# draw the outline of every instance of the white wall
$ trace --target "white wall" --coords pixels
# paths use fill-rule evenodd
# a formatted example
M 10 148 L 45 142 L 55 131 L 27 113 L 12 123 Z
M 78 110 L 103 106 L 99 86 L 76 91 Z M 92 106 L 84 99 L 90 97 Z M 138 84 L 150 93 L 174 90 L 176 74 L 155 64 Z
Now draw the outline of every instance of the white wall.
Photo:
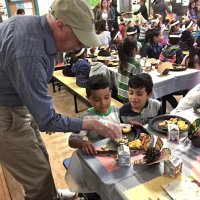
M 39 11 L 40 15 L 44 15 L 44 14 L 48 13 L 50 7 L 53 1 L 54 0 L 37 0 L 38 2 Z

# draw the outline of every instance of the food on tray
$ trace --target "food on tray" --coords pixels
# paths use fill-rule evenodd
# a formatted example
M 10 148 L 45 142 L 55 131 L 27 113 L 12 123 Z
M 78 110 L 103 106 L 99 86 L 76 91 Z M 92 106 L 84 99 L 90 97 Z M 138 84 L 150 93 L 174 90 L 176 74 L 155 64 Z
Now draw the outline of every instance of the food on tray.
M 115 142 L 119 144 L 121 143 L 126 144 L 128 143 L 128 138 L 124 137 L 120 138 L 118 138 L 114 139 Z
M 177 124 L 179 128 L 179 130 L 184 131 L 186 131 L 188 128 L 188 124 L 185 123 L 185 121 L 181 120 L 177 122 Z
M 149 147 L 145 153 L 145 157 L 144 157 L 146 161 L 146 163 L 151 163 L 156 161 L 160 158 L 161 154 L 160 150 L 159 150 L 154 147 Z
M 131 148 L 142 148 L 142 143 L 140 139 L 135 139 L 137 140 L 134 140 L 128 143 L 128 146 Z
M 170 118 L 169 120 L 165 120 L 159 123 L 158 122 L 158 127 L 159 129 L 163 129 L 168 127 L 168 124 L 174 124 L 178 125 L 179 130 L 182 131 L 186 131 L 188 129 L 188 125 L 185 121 L 181 120 L 180 120 L 177 118 Z
M 124 127 L 122 130 L 123 133 L 126 134 L 131 132 L 131 127 Z

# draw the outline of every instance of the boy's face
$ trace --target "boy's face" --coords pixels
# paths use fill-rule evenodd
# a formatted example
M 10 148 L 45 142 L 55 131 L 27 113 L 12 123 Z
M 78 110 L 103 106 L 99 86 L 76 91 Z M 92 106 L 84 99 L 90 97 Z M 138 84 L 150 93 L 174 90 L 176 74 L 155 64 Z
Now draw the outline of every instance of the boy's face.
M 146 101 L 150 98 L 151 94 L 147 94 L 147 93 L 144 87 L 142 88 L 135 88 L 137 89 L 131 88 L 129 86 L 128 95 L 129 103 L 131 104 L 132 110 L 138 112 L 142 111 L 142 110 L 145 105 Z
M 109 107 L 111 103 L 111 91 L 108 86 L 108 88 L 96 90 L 92 90 L 91 93 L 92 94 L 88 97 L 87 97 L 90 101 L 90 102 L 97 112 L 102 113 L 100 114 L 105 114 L 108 110 Z

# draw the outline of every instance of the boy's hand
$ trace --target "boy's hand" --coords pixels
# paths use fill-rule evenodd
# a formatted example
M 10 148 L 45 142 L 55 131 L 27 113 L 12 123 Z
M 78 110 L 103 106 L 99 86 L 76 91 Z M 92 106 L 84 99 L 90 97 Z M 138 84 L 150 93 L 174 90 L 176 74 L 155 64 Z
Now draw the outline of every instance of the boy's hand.
M 136 121 L 130 121 L 129 124 L 131 124 L 133 126 L 139 126 L 143 127 L 144 126 L 140 123 Z
M 95 148 L 92 143 L 88 142 L 90 141 L 83 140 L 82 143 L 81 148 L 84 153 L 91 155 L 96 155 L 97 153 Z

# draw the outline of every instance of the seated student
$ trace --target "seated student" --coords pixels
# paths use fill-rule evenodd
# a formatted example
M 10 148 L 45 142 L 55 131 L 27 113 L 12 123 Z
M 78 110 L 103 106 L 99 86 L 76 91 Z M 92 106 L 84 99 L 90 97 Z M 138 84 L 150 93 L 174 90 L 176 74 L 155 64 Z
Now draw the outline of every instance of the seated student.
M 170 30 L 169 34 L 173 33 L 174 32 L 180 32 L 180 21 L 178 20 L 172 20 L 170 23 Z
M 179 45 L 180 44 L 180 40 L 181 34 L 178 32 L 172 32 L 171 34 L 170 32 L 168 43 L 163 49 L 160 55 L 160 57 L 159 59 L 164 62 L 168 61 L 169 62 L 178 64 L 182 64 L 181 63 L 183 59 L 183 54 L 181 49 Z
M 90 70 L 90 65 L 87 59 L 86 60 L 86 55 L 87 49 L 85 48 L 77 50 L 74 51 L 76 58 L 75 56 L 74 64 L 71 69 L 71 71 L 75 74 L 76 78 L 76 84 L 80 87 L 84 87 L 86 86 L 86 82 L 89 76 Z
M 181 64 L 182 64 L 188 67 L 188 68 L 192 68 L 200 70 L 200 38 L 199 36 L 196 40 L 196 41 L 191 49 L 190 48 L 189 55 L 186 55 L 183 60 Z
M 139 42 L 143 43 L 145 39 L 145 35 L 147 30 L 148 30 L 147 20 L 143 19 L 142 18 L 140 29 L 139 39 L 138 37 Z
M 116 50 L 117 52 L 118 46 L 122 41 L 122 36 L 120 32 L 118 31 L 113 37 L 109 45 L 111 51 L 112 50 Z
M 142 46 L 143 45 L 139 42 L 137 40 L 138 36 L 137 35 L 137 29 L 134 25 L 134 27 L 131 27 L 127 28 L 126 32 L 126 36 L 129 38 L 131 38 L 136 41 L 137 41 L 137 46 L 138 50 L 137 52 L 139 55 L 140 50 Z
M 129 102 L 123 105 L 120 109 L 120 118 L 121 122 L 125 123 L 129 123 L 131 121 L 136 121 L 142 124 L 144 124 L 148 123 L 149 119 L 150 119 L 158 115 L 161 115 L 162 113 L 161 103 L 157 100 L 151 98 L 150 99 L 153 86 L 153 82 L 151 77 L 149 74 L 145 73 L 140 73 L 142 74 L 137 74 L 132 76 L 129 80 L 128 85 L 129 87 L 128 92 L 128 96 Z
M 162 36 L 161 32 L 158 28 L 154 28 L 146 31 L 145 38 L 143 45 L 140 51 L 141 55 L 141 57 L 145 57 L 159 59 L 160 54 L 162 51 L 162 45 L 160 43 L 162 40 Z
M 200 84 L 197 85 L 187 93 L 185 97 L 181 98 L 179 102 L 177 107 L 173 110 L 172 110 L 170 114 L 176 114 L 182 111 L 192 108 L 197 105 L 200 104 Z
M 101 20 L 97 21 L 97 26 L 96 24 L 97 28 L 97 32 L 96 32 L 99 36 L 99 38 L 103 46 L 109 47 L 109 46 L 111 39 L 111 35 L 110 31 L 107 31 L 106 28 L 106 20 Z
M 186 30 L 182 32 L 181 39 L 181 41 L 180 46 L 182 51 L 187 51 L 191 49 L 194 43 L 194 38 L 192 34 L 193 28 L 193 23 L 194 25 L 193 21 L 189 21 L 185 23 Z
M 95 61 L 90 63 L 91 67 L 89 76 L 91 76 L 101 74 L 105 76 L 110 82 L 111 80 L 111 76 L 109 68 L 107 66 L 111 57 L 111 53 L 108 50 L 102 49 L 98 52 L 97 61 Z
M 87 97 L 90 101 L 92 107 L 82 114 L 81 117 L 85 119 L 94 119 L 102 121 L 104 123 L 111 125 L 112 123 L 119 124 L 120 124 L 119 116 L 119 112 L 118 108 L 112 105 L 111 104 L 111 91 L 108 80 L 103 76 L 101 75 L 95 75 L 93 76 L 88 78 L 88 80 L 86 86 L 86 93 Z M 93 131 L 82 131 L 78 134 L 72 133 L 69 138 L 69 146 L 72 148 L 81 148 L 85 154 L 96 154 L 96 151 L 94 146 L 92 143 L 100 140 L 104 138 L 103 137 Z M 83 139 L 86 135 L 88 138 L 88 140 Z
M 118 74 L 118 97 L 120 100 L 121 101 L 125 103 L 128 102 L 128 82 L 130 77 L 135 74 L 141 73 L 142 71 L 141 65 L 135 60 L 135 56 L 137 52 L 137 42 L 134 40 L 129 38 L 125 38 L 123 42 L 118 46 L 119 65 Z

